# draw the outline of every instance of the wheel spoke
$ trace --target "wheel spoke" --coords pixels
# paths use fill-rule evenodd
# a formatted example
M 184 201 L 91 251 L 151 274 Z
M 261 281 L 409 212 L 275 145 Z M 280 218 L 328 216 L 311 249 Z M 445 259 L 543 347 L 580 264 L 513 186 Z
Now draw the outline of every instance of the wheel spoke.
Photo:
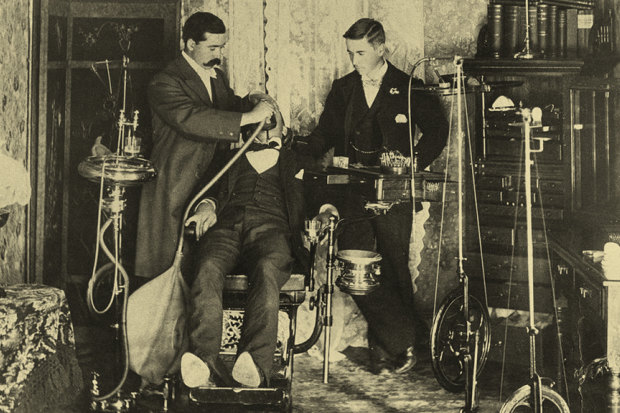
M 476 355 L 478 360 L 478 376 L 483 368 L 488 354 L 490 342 L 490 327 L 487 311 L 475 297 L 470 297 L 469 318 L 471 327 L 469 342 L 467 338 L 467 325 L 464 318 L 464 301 L 462 295 L 455 294 L 445 300 L 441 307 L 435 320 L 432 331 L 432 365 L 434 373 L 440 384 L 449 391 L 462 391 L 465 381 L 465 372 L 463 356 L 468 352 L 473 356 L 475 349 L 475 336 L 478 332 L 479 338 L 478 351 Z

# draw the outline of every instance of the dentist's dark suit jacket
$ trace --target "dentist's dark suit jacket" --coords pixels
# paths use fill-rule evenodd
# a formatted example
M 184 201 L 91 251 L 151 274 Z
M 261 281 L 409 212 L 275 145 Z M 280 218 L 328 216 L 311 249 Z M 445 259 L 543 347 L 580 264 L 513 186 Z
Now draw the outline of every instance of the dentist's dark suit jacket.
M 252 107 L 248 100 L 235 95 L 222 71 L 216 69 L 217 77 L 211 80 L 211 98 L 201 79 L 181 55 L 154 77 L 148 86 L 148 100 L 153 113 L 153 147 L 150 159 L 157 170 L 157 178 L 142 187 L 137 234 L 135 275 L 151 278 L 162 273 L 171 266 L 175 253 L 184 207 L 206 181 L 218 141 L 224 144 L 237 141 L 240 133 L 241 112 L 249 111 Z
M 332 147 L 336 156 L 349 156 L 349 164 L 357 162 L 367 166 L 379 166 L 380 153 L 389 150 L 397 150 L 406 155 L 410 154 L 409 134 L 408 93 L 409 76 L 389 63 L 373 104 L 368 108 L 360 74 L 355 71 L 333 82 L 317 126 L 309 136 L 297 140 L 295 147 L 300 153 L 313 159 L 319 159 Z M 369 341 L 371 349 L 379 348 L 392 357 L 397 358 L 413 345 L 415 336 L 412 285 L 408 264 L 412 217 L 411 203 L 404 203 L 392 207 L 389 212 L 358 224 L 345 227 L 338 239 L 339 249 L 355 249 L 376 250 L 382 255 L 380 288 L 365 296 L 354 296 L 355 301 L 367 320 L 369 329 Z M 446 144 L 449 128 L 438 99 L 430 95 L 412 90 L 412 110 L 411 119 L 423 134 L 413 149 L 418 152 L 418 166 L 421 170 L 431 164 L 441 153 Z M 364 199 L 352 189 L 346 189 L 346 195 L 339 202 L 328 199 L 323 201 L 335 203 L 343 218 L 364 215 Z M 413 87 L 422 86 L 422 81 L 414 80 Z M 418 203 L 416 210 L 422 209 Z

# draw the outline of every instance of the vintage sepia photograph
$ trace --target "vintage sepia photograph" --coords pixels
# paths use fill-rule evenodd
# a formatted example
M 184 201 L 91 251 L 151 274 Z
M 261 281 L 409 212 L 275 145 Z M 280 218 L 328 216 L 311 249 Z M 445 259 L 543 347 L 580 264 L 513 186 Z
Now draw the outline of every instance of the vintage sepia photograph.
M 620 0 L 0 0 L 0 311 L 0 413 L 234 413 L 238 412 L 335 413 L 577 413 L 620 412 L 620 128 Z

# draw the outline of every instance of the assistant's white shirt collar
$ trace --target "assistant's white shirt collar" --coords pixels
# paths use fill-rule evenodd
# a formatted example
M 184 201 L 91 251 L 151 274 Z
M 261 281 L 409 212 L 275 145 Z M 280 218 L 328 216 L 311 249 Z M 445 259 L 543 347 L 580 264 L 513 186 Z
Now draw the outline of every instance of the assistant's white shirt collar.
M 371 107 L 378 93 L 379 89 L 382 79 L 386 73 L 388 68 L 387 61 L 384 60 L 384 64 L 383 65 L 366 76 L 362 76 L 362 84 L 365 97 L 368 107 Z
M 383 65 L 376 69 L 372 72 L 366 75 L 362 76 L 363 79 L 367 79 L 376 81 L 380 81 L 383 78 L 387 71 L 388 67 L 387 61 L 385 59 Z
M 201 78 L 205 75 L 211 77 L 211 78 L 215 78 L 217 77 L 217 73 L 214 68 L 212 68 L 208 69 L 199 65 L 188 55 L 183 51 L 182 50 L 182 55 L 186 60 L 191 67 L 192 67 Z

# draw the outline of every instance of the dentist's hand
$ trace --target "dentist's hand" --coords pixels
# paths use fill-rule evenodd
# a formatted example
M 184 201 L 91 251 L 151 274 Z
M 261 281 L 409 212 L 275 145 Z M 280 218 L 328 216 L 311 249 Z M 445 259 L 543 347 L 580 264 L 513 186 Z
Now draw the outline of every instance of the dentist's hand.
M 204 202 L 198 206 L 194 214 L 186 220 L 185 225 L 186 227 L 194 223 L 196 224 L 195 231 L 195 235 L 197 241 L 206 233 L 208 229 L 214 225 L 217 221 L 217 217 L 214 204 L 210 202 Z
M 254 104 L 256 104 L 262 101 L 263 101 L 271 105 L 275 111 L 279 110 L 279 108 L 276 100 L 271 96 L 266 93 L 260 91 L 256 91 L 249 94 L 249 100 Z
M 241 126 L 258 123 L 264 120 L 268 120 L 274 113 L 274 109 L 272 105 L 265 101 L 261 101 L 249 112 L 243 113 L 241 119 Z

